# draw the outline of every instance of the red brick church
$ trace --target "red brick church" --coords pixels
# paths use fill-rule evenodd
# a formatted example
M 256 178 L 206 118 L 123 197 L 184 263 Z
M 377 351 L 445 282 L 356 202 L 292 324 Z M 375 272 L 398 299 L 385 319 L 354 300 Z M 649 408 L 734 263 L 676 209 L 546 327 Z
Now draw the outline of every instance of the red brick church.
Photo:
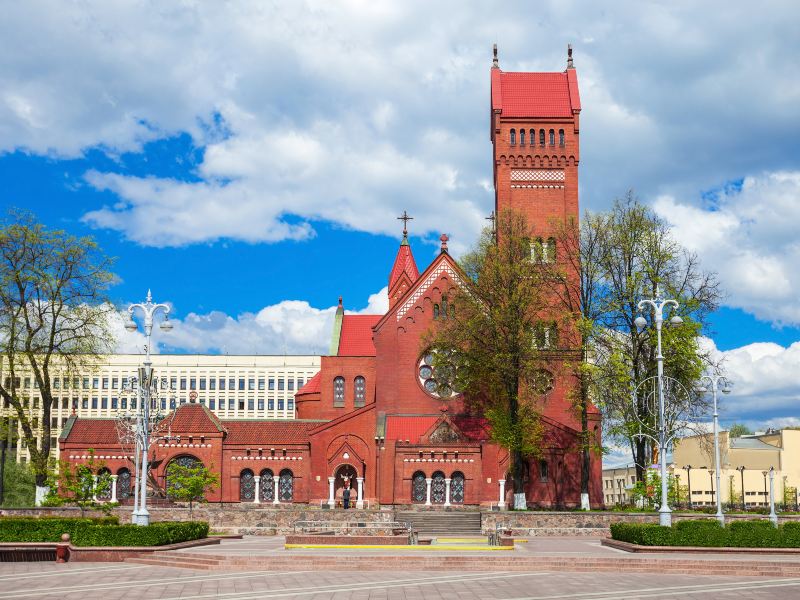
M 447 298 L 458 284 L 459 268 L 447 250 L 447 237 L 443 235 L 440 255 L 420 274 L 405 233 L 389 273 L 389 311 L 382 315 L 346 315 L 340 302 L 335 319 L 330 355 L 321 357 L 321 371 L 296 393 L 296 420 L 221 420 L 201 403 L 182 404 L 170 418 L 170 438 L 154 442 L 154 485 L 164 490 L 166 468 L 172 460 L 198 460 L 220 473 L 221 485 L 207 500 L 220 502 L 335 504 L 344 485 L 352 486 L 352 502 L 358 506 L 415 504 L 428 505 L 506 505 L 510 485 L 508 453 L 492 442 L 484 420 L 465 414 L 460 395 L 441 397 L 429 357 L 421 346 L 423 336 L 437 318 L 448 318 Z M 566 71 L 549 73 L 503 72 L 495 59 L 491 74 L 490 135 L 493 148 L 495 211 L 510 208 L 524 212 L 537 231 L 545 231 L 554 218 L 578 217 L 579 114 L 581 110 L 576 72 L 569 59 Z M 566 398 L 572 382 L 567 376 L 555 375 L 543 412 L 546 429 L 544 454 L 530 463 L 524 489 L 530 506 L 580 506 L 580 461 L 576 446 L 579 423 Z M 71 417 L 60 439 L 62 457 L 75 461 L 85 460 L 91 447 L 114 476 L 113 497 L 122 498 L 130 494 L 132 464 L 121 447 L 113 420 Z M 591 461 L 591 504 L 602 504 L 600 460 Z M 592 408 L 590 424 L 599 437 L 599 414 Z

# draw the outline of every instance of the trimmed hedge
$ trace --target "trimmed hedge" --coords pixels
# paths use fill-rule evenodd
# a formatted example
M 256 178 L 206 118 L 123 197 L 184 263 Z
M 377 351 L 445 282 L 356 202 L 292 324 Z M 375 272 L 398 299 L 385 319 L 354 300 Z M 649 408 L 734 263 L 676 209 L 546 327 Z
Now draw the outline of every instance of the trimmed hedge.
M 776 528 L 767 520 L 754 520 L 734 521 L 724 528 L 717 520 L 686 520 L 678 522 L 673 528 L 652 524 L 624 523 L 615 523 L 610 526 L 613 539 L 645 546 L 686 546 L 709 547 L 775 548 L 791 548 L 800 547 L 800 523 L 792 522 L 786 523 Z
M 148 528 L 135 525 L 120 525 L 116 517 L 93 519 L 65 518 L 39 518 L 24 517 L 20 518 L 0 518 L 0 542 L 56 542 L 60 540 L 63 533 L 70 533 L 71 543 L 76 546 L 159 546 L 204 538 L 208 536 L 209 526 L 207 522 L 153 522 Z

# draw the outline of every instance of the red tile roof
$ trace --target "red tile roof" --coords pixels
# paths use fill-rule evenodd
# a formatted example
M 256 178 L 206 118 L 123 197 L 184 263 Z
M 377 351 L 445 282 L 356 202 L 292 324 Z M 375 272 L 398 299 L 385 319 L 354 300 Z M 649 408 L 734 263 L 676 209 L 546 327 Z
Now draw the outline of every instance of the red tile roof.
M 319 393 L 321 389 L 321 373 L 319 372 L 310 379 L 296 392 L 295 396 L 309 394 Z
M 100 419 L 76 418 L 66 436 L 61 438 L 65 441 L 72 443 L 87 444 L 87 447 L 102 446 L 100 447 L 119 446 L 119 438 L 115 420 L 111 419 Z
M 191 433 L 216 432 L 223 431 L 223 427 L 218 417 L 202 404 L 198 403 L 189 403 L 180 405 L 175 411 L 174 415 L 169 424 L 172 433 L 180 433 L 184 432 Z
M 422 435 L 440 418 L 436 415 L 424 416 L 404 416 L 388 415 L 386 421 L 386 431 L 385 435 L 386 439 L 395 440 L 408 440 L 413 443 L 417 442 Z
M 528 73 L 504 72 L 498 69 L 492 69 L 492 109 L 501 111 L 504 117 L 572 117 L 573 110 L 580 111 L 580 101 L 578 92 L 577 77 L 574 69 L 569 69 L 565 72 L 555 73 Z
M 373 341 L 373 334 L 372 327 L 377 324 L 383 315 L 344 315 L 343 319 L 338 351 L 338 356 L 376 356 L 376 350 Z
M 406 440 L 415 443 L 440 419 L 440 415 L 418 415 L 414 416 L 388 415 L 386 419 L 386 431 L 385 435 L 387 439 Z M 468 416 L 453 416 L 450 421 L 464 434 L 465 439 L 477 441 L 489 439 L 489 430 L 488 423 L 484 418 Z
M 395 284 L 404 272 L 410 278 L 410 284 L 414 282 L 419 276 L 419 272 L 417 267 L 410 247 L 404 238 L 404 242 L 400 245 L 389 279 L 388 290 L 391 292 Z
M 225 439 L 225 444 L 246 444 L 268 446 L 283 444 L 305 443 L 309 441 L 308 431 L 320 425 L 321 421 L 301 421 L 279 420 L 272 421 L 262 420 L 232 420 L 222 422 L 228 433 Z

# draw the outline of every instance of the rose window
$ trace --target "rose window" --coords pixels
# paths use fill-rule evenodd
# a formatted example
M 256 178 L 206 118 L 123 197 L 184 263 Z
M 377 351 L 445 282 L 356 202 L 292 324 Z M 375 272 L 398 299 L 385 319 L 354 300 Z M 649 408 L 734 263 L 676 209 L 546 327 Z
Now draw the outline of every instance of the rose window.
M 434 397 L 447 399 L 459 393 L 453 389 L 452 381 L 453 377 L 452 369 L 445 366 L 434 366 L 435 359 L 434 352 L 428 350 L 421 358 L 418 364 L 417 372 L 420 383 L 427 393 Z

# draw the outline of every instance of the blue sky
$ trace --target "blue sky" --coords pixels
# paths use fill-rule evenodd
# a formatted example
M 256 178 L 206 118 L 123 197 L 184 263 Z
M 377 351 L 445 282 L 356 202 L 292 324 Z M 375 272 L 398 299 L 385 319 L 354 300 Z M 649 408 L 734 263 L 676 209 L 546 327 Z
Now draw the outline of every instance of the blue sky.
M 121 305 L 142 299 L 149 286 L 157 300 L 172 302 L 177 326 L 162 350 L 244 353 L 323 352 L 338 295 L 353 311 L 380 311 L 386 305 L 382 293 L 402 229 L 395 216 L 408 209 L 413 250 L 421 268 L 433 257 L 441 231 L 449 232 L 456 254 L 472 244 L 492 207 L 490 144 L 487 129 L 491 44 L 499 44 L 501 67 L 507 70 L 562 70 L 568 42 L 573 44 L 581 92 L 581 207 L 600 211 L 631 188 L 673 225 L 676 238 L 701 257 L 703 266 L 718 273 L 727 294 L 707 336 L 737 382 L 737 393 L 728 398 L 724 418 L 759 425 L 799 424 L 800 387 L 794 379 L 800 357 L 800 321 L 797 223 L 800 216 L 800 66 L 794 60 L 800 45 L 794 27 L 800 12 L 793 2 L 773 2 L 769 10 L 720 2 L 615 3 L 611 9 L 586 2 L 425 3 L 352 1 L 338 4 L 299 1 L 287 6 L 129 2 L 21 3 L 7 8 L 0 27 L 0 203 L 32 210 L 47 224 L 94 236 L 117 261 L 120 282 L 112 294 Z M 136 350 L 139 338 L 121 339 L 121 350 Z

